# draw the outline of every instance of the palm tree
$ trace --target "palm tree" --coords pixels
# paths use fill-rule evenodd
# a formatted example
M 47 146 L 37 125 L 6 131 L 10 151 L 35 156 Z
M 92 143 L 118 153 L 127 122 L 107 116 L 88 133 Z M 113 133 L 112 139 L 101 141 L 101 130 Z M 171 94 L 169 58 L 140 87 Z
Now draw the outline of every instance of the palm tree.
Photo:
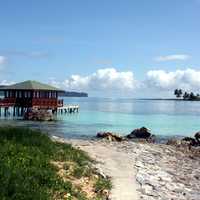
M 175 89 L 174 94 L 174 96 L 175 94 L 177 98 L 180 98 L 182 95 L 183 94 L 182 89 Z
M 185 92 L 183 96 L 183 99 L 188 99 L 190 97 L 189 93 Z
M 190 98 L 192 101 L 195 97 L 194 93 L 192 91 L 190 94 Z
M 182 95 L 183 94 L 182 89 L 179 89 L 178 92 L 178 97 L 180 98 Z
M 174 96 L 175 94 L 177 98 L 178 95 L 178 91 L 180 90 L 176 89 L 174 91 Z

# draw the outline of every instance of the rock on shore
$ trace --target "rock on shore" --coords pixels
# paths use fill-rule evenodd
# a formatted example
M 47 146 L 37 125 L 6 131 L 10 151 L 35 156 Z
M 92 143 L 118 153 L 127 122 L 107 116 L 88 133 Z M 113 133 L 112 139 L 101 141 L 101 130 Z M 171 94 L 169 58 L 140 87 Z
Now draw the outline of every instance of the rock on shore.
M 124 140 L 124 138 L 114 133 L 108 132 L 101 132 L 97 133 L 97 137 L 96 135 L 97 138 L 106 139 L 106 140 L 114 142 L 115 141 L 120 142 Z
M 136 138 L 141 138 L 145 139 L 150 138 L 152 134 L 151 134 L 150 130 L 145 127 L 141 127 L 143 128 L 136 129 L 132 131 L 128 136 L 127 134 L 127 138 L 131 139 Z
M 119 134 L 114 133 L 110 132 L 101 132 L 97 133 L 96 137 L 98 138 L 107 140 L 111 142 L 121 142 L 125 140 L 132 140 L 140 142 L 155 142 L 155 136 L 152 134 L 151 134 L 150 130 L 145 127 L 141 127 L 143 128 L 136 129 L 131 132 L 131 133 L 124 137 L 119 135 Z
M 27 111 L 24 116 L 25 121 L 26 120 L 39 121 L 51 121 L 53 120 L 53 116 L 52 113 L 46 110 L 41 110 L 33 109 L 28 111 Z
M 149 143 L 154 143 L 155 141 L 155 135 L 152 134 L 150 130 L 151 129 L 149 129 L 145 127 L 140 127 L 142 128 L 135 129 L 129 134 L 126 136 L 127 139 L 136 141 L 144 143 L 148 142 Z

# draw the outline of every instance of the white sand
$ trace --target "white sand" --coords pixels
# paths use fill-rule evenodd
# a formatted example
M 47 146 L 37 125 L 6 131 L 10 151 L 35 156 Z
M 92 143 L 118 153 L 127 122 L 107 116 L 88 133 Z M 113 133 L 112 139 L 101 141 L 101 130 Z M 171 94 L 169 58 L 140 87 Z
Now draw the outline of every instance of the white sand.
M 110 199 L 113 200 L 136 200 L 138 199 L 137 194 L 137 187 L 135 175 L 134 168 L 133 158 L 130 158 L 130 155 L 124 152 L 120 151 L 118 151 L 115 147 L 108 144 L 94 141 L 78 140 L 68 140 L 66 141 L 71 143 L 75 146 L 80 148 L 85 151 L 93 158 L 98 162 L 96 166 L 103 173 L 110 176 L 112 181 L 113 187 L 111 191 Z

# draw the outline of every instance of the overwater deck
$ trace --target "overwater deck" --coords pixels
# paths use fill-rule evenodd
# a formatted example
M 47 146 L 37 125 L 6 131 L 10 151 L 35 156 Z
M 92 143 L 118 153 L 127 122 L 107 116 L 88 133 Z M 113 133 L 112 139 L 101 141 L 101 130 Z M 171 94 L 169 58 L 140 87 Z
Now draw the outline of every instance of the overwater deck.
M 19 117 L 24 115 L 28 110 L 27 108 L 19 107 L 14 107 L 13 105 L 9 104 L 10 105 L 6 104 L 0 104 L 0 117 L 3 116 L 5 117 L 10 116 L 16 117 L 19 116 Z M 79 105 L 63 105 L 62 107 L 58 107 L 57 110 L 52 110 L 52 113 L 55 114 L 59 114 L 74 113 L 79 112 Z
M 62 114 L 65 113 L 70 113 L 79 112 L 79 105 L 65 105 L 63 106 L 58 108 L 57 111 L 57 112 Z

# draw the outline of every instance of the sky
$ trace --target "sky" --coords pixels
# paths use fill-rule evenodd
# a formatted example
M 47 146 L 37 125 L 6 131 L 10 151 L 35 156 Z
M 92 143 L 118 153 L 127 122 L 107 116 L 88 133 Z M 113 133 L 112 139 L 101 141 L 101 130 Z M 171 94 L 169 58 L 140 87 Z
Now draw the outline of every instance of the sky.
M 167 97 L 173 94 L 173 90 L 180 87 L 188 91 L 198 91 L 200 87 L 200 37 L 200 0 L 86 0 L 61 0 L 57 1 L 49 0 L 20 0 L 16 1 L 6 0 L 0 0 L 0 84 L 7 84 L 27 80 L 36 80 L 54 85 L 67 90 L 88 92 L 90 96 L 106 96 L 111 97 L 115 96 L 132 97 Z

